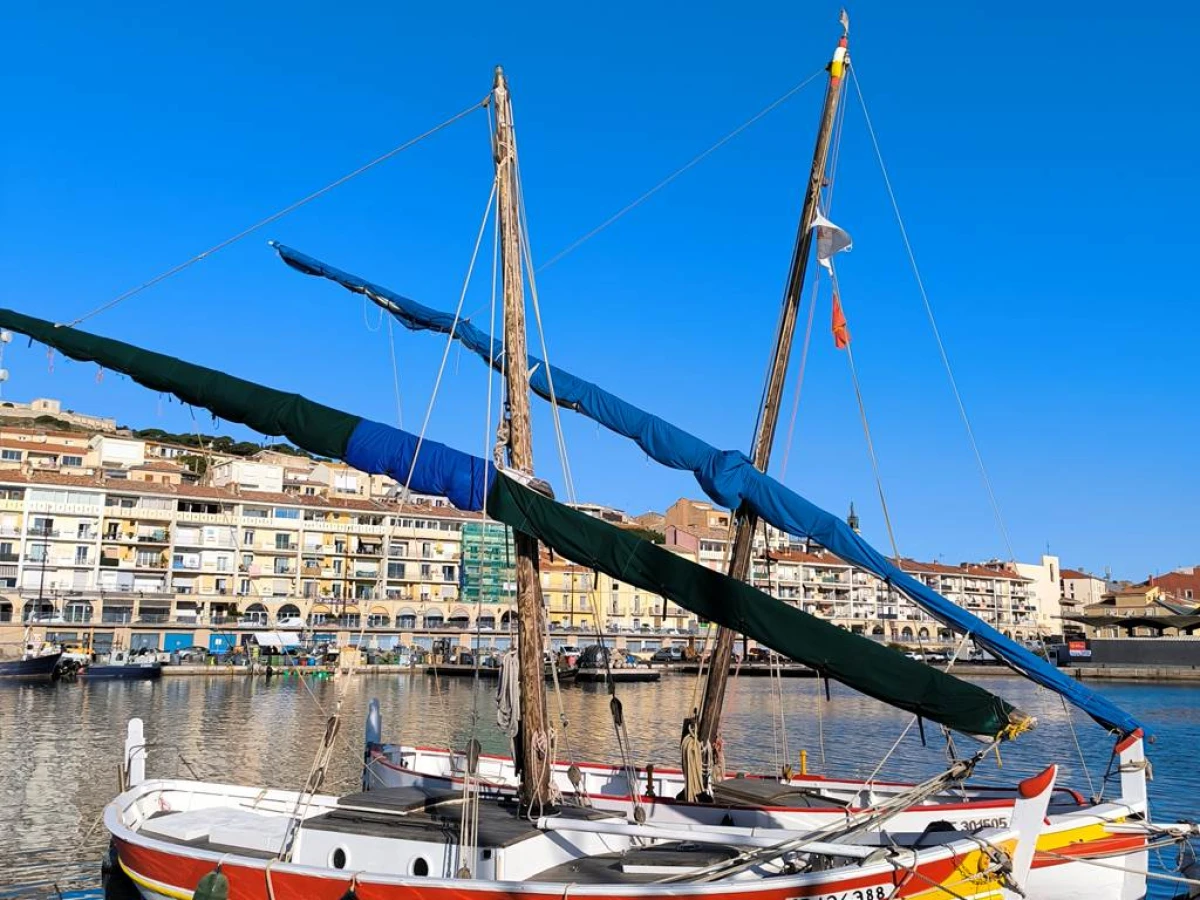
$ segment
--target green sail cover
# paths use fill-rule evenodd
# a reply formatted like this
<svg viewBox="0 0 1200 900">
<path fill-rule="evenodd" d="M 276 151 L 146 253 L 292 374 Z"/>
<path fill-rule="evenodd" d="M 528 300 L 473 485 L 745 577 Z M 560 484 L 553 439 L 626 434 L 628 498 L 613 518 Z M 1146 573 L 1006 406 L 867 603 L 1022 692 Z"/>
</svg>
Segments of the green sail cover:
<svg viewBox="0 0 1200 900">
<path fill-rule="evenodd" d="M 746 635 L 788 657 L 876 699 L 967 734 L 990 737 L 1008 737 L 1033 724 L 1031 719 L 992 693 L 802 611 L 741 582 L 690 561 L 626 531 L 555 502 L 506 477 L 498 477 L 489 491 L 486 509 L 490 516 L 536 539 L 572 562 L 593 568 L 623 582 L 664 597 L 702 617 Z"/>
<path fill-rule="evenodd" d="M 0 325 L 57 348 L 70 358 L 82 361 L 95 361 L 106 367 L 128 374 L 138 383 L 153 390 L 172 394 L 189 404 L 209 410 L 223 419 L 245 425 L 264 435 L 286 435 L 292 442 L 314 454 L 342 459 L 351 434 L 360 422 L 360 418 L 311 401 L 297 394 L 277 390 L 122 342 L 90 334 L 6 309 L 0 309 Z"/>
</svg>

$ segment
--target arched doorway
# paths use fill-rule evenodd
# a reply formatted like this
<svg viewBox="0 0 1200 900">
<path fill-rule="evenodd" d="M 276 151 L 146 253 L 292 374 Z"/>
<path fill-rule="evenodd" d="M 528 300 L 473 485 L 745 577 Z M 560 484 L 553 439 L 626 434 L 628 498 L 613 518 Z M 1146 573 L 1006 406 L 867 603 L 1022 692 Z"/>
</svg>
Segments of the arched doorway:
<svg viewBox="0 0 1200 900">
<path fill-rule="evenodd" d="M 912 628 L 908 626 L 904 626 L 901 630 L 901 637 L 905 639 L 913 639 L 913 633 Z"/>
<path fill-rule="evenodd" d="M 872 636 L 881 637 L 885 635 L 885 629 L 880 625 L 875 625 L 871 631 Z"/>
<path fill-rule="evenodd" d="M 470 629 L 470 621 L 468 612 L 465 608 L 459 607 L 453 610 L 447 624 L 453 629 L 461 630 L 465 631 Z"/>
<path fill-rule="evenodd" d="M 918 637 L 921 639 L 928 639 L 930 636 L 928 628 L 923 627 L 918 630 Z"/>
<path fill-rule="evenodd" d="M 414 610 L 410 608 L 402 608 L 398 613 L 396 619 L 397 627 L 404 630 L 414 630 L 417 626 L 417 616 Z"/>
<path fill-rule="evenodd" d="M 513 613 L 509 610 L 507 610 L 502 614 L 500 622 L 503 629 L 508 629 L 513 620 Z"/>
<path fill-rule="evenodd" d="M 23 622 L 40 621 L 46 621 L 55 618 L 54 613 L 55 612 L 53 604 L 48 601 L 43 599 L 42 601 L 32 600 L 26 602 L 23 607 L 22 618 Z"/>
<path fill-rule="evenodd" d="M 4 602 L 0 602 L 0 622 L 11 622 L 13 614 L 13 607 L 12 603 L 6 601 Z"/>
<path fill-rule="evenodd" d="M 287 603 L 280 607 L 277 614 L 277 619 L 300 618 L 301 612 L 298 606 L 291 603 Z"/>
<path fill-rule="evenodd" d="M 244 613 L 239 619 L 238 625 L 260 626 L 266 626 L 268 619 L 268 612 L 264 604 L 256 602 L 248 605 Z"/>
<path fill-rule="evenodd" d="M 387 628 L 390 624 L 390 617 L 386 608 L 381 606 L 372 606 L 368 614 L 367 626 L 371 628 Z"/>
</svg>

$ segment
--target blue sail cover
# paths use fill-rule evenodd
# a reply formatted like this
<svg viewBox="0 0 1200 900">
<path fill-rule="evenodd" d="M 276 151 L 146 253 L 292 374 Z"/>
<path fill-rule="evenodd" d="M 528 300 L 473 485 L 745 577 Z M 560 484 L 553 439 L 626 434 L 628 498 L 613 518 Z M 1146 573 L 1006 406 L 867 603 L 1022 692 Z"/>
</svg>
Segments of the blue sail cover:
<svg viewBox="0 0 1200 900">
<path fill-rule="evenodd" d="M 716 503 L 734 510 L 744 507 L 777 528 L 797 536 L 811 538 L 847 562 L 872 573 L 943 624 L 960 634 L 969 634 L 977 644 L 1035 682 L 1058 693 L 1107 728 L 1126 734 L 1143 727 L 1136 718 L 1004 635 L 989 624 L 899 569 L 838 517 L 817 506 L 758 469 L 743 452 L 718 449 L 690 433 L 558 367 L 548 367 L 533 355 L 529 356 L 531 390 L 550 401 L 550 380 L 552 376 L 556 403 L 584 415 L 616 433 L 633 440 L 649 456 L 667 467 L 692 471 L 704 492 Z M 501 344 L 471 323 L 421 304 L 279 244 L 272 244 L 284 262 L 300 272 L 329 279 L 356 293 L 364 294 L 386 305 L 406 328 L 449 334 L 453 327 L 455 338 L 498 369 Z"/>
</svg>

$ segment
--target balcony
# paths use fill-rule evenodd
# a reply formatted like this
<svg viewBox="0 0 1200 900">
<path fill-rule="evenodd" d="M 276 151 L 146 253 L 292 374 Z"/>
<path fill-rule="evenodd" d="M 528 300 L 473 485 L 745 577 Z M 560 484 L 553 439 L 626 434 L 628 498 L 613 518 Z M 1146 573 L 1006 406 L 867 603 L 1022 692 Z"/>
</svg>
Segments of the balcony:
<svg viewBox="0 0 1200 900">
<path fill-rule="evenodd" d="M 138 534 L 136 537 L 136 543 L 151 543 L 164 544 L 169 543 L 169 536 L 167 532 L 163 531 L 146 534 Z"/>
<path fill-rule="evenodd" d="M 118 567 L 120 564 L 120 560 L 116 558 L 104 556 L 101 556 L 99 561 L 101 567 Z"/>
</svg>

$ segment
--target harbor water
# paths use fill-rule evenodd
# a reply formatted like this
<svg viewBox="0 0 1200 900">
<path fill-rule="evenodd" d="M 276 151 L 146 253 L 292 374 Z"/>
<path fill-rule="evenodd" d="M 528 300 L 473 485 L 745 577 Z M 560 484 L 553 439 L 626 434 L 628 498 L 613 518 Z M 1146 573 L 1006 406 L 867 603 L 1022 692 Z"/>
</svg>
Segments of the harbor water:
<svg viewBox="0 0 1200 900">
<path fill-rule="evenodd" d="M 220 675 L 145 682 L 0 686 L 0 793 L 8 819 L 0 848 L 0 898 L 99 897 L 100 860 L 109 840 L 98 818 L 116 790 L 126 721 L 133 716 L 143 718 L 149 743 L 148 774 L 300 789 L 342 682 L 334 678 L 287 674 L 269 679 Z M 785 679 L 780 703 L 770 678 L 744 678 L 731 681 L 724 730 L 729 772 L 774 770 L 806 753 L 810 772 L 867 777 L 887 755 L 878 778 L 909 779 L 935 772 L 946 762 L 947 740 L 935 725 L 914 726 L 912 717 L 834 685 L 827 700 L 823 683 L 807 679 Z M 370 698 L 380 698 L 386 740 L 461 747 L 475 733 L 489 752 L 509 752 L 495 724 L 494 683 L 414 674 L 359 676 L 347 681 L 340 745 L 325 790 L 331 793 L 356 791 L 361 776 L 363 719 Z M 1076 713 L 1072 726 L 1059 698 L 1019 678 L 974 679 L 1039 718 L 1039 727 L 981 765 L 976 778 L 982 783 L 1010 782 L 1055 761 L 1061 768 L 1060 781 L 1090 796 L 1101 790 L 1112 743 L 1100 727 Z M 1101 690 L 1143 718 L 1156 738 L 1148 750 L 1155 769 L 1151 790 L 1153 816 L 1161 821 L 1195 818 L 1200 809 L 1200 772 L 1193 761 L 1200 742 L 1200 689 L 1183 684 L 1105 683 Z M 695 676 L 667 675 L 658 683 L 622 685 L 619 690 L 636 764 L 677 765 L 680 722 L 695 700 Z M 620 761 L 606 691 L 599 685 L 571 685 L 550 696 L 551 716 L 560 729 L 560 758 L 581 761 Z M 1173 889 L 1160 882 L 1152 888 L 1151 897 L 1172 897 Z M 954 737 L 960 756 L 973 750 L 970 739 Z M 1164 857 L 1155 867 L 1170 866 L 1174 859 Z"/>
</svg>

